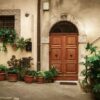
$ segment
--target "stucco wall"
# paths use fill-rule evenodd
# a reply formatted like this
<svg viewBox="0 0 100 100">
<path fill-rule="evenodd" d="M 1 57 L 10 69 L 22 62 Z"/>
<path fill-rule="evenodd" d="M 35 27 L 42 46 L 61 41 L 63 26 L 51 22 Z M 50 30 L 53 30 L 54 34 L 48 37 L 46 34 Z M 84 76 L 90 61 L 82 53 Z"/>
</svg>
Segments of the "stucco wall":
<svg viewBox="0 0 100 100">
<path fill-rule="evenodd" d="M 41 64 L 42 70 L 47 70 L 49 65 L 49 63 L 46 63 L 49 61 L 49 36 L 49 32 L 52 26 L 57 22 L 62 20 L 66 20 L 70 21 L 77 26 L 77 27 L 79 31 L 79 60 L 78 64 L 79 70 L 79 76 L 80 78 L 80 74 L 81 70 L 85 67 L 80 64 L 84 59 L 85 53 L 85 47 L 87 42 L 92 42 L 97 39 L 100 35 L 100 2 L 99 0 L 42 0 L 42 2 L 49 1 L 50 7 L 51 8 L 47 11 L 43 11 L 42 6 L 41 4 L 41 8 L 41 41 Z M 100 39 L 93 44 L 99 46 L 100 44 Z M 46 53 L 45 50 L 45 48 L 48 47 L 46 50 L 48 50 Z M 64 15 L 66 17 L 61 17 Z M 45 61 L 43 60 L 44 58 L 45 60 Z"/>
<path fill-rule="evenodd" d="M 41 0 L 41 10 L 40 8 L 41 14 L 41 54 L 41 69 L 44 70 L 48 70 L 49 68 L 49 32 L 52 26 L 57 22 L 63 20 L 68 20 L 72 22 L 72 23 L 76 25 L 79 31 L 79 68 L 81 71 L 81 67 L 80 63 L 82 60 L 85 54 L 85 50 L 83 50 L 85 46 L 87 41 L 91 42 L 95 40 L 96 38 L 100 37 L 100 10 L 99 12 L 100 6 L 100 0 Z M 37 37 L 37 1 L 39 0 L 0 0 L 0 9 L 20 9 L 21 13 L 20 22 L 20 35 L 26 38 L 32 37 L 33 48 L 32 53 L 29 53 L 18 51 L 17 52 L 13 51 L 11 47 L 8 48 L 8 53 L 0 52 L 0 63 L 6 63 L 6 61 L 13 55 L 11 54 L 16 54 L 17 56 L 18 57 L 23 56 L 27 56 L 31 55 L 34 59 L 34 67 L 36 70 L 37 60 Z M 47 11 L 43 11 L 43 2 L 45 1 L 49 1 L 50 5 L 50 9 Z M 94 43 L 98 46 L 100 45 L 100 40 Z M 26 12 L 27 13 L 30 15 L 27 17 L 25 17 Z M 64 18 L 61 16 L 65 15 L 65 17 Z"/>
<path fill-rule="evenodd" d="M 55 21 L 52 19 L 57 19 L 57 16 L 59 21 L 59 17 L 60 18 L 62 14 L 68 15 L 69 14 L 73 15 L 76 20 L 77 20 L 82 24 L 81 28 L 82 27 L 86 35 L 87 35 L 88 41 L 92 41 L 96 39 L 99 35 L 100 37 L 100 22 L 99 24 L 100 20 L 100 10 L 99 12 L 100 6 L 100 1 L 98 0 L 47 0 L 48 1 L 50 2 L 50 9 L 49 11 L 45 11 L 41 10 L 43 11 L 42 14 L 42 22 L 40 23 L 43 23 L 42 29 L 43 31 L 46 31 L 46 29 L 44 30 L 44 28 L 47 24 L 48 21 L 49 26 L 51 22 L 52 23 L 51 21 Z M 47 19 L 47 14 L 49 14 L 48 18 Z M 42 0 L 42 1 L 46 1 L 46 0 Z M 79 26 L 78 28 L 80 28 Z M 47 34 L 46 32 L 45 34 Z"/>
<path fill-rule="evenodd" d="M 18 34 L 23 37 L 26 38 L 32 38 L 32 43 L 33 49 L 32 53 L 24 52 L 26 51 L 21 52 L 20 50 L 15 52 L 15 50 L 14 52 L 10 46 L 8 46 L 8 53 L 0 52 L 0 63 L 6 64 L 6 61 L 11 58 L 12 55 L 14 54 L 19 58 L 23 56 L 32 56 L 34 59 L 34 64 L 35 64 L 34 66 L 36 67 L 36 60 L 37 54 L 36 56 L 37 51 L 36 44 L 37 46 L 36 40 L 37 42 L 36 38 L 37 34 L 36 35 L 37 31 L 37 0 L 0 0 L 0 9 L 19 9 L 20 11 L 20 23 L 19 28 L 20 26 L 19 30 L 20 28 L 19 32 L 20 31 Z M 28 18 L 27 16 L 26 18 L 25 14 L 29 14 Z"/>
</svg>

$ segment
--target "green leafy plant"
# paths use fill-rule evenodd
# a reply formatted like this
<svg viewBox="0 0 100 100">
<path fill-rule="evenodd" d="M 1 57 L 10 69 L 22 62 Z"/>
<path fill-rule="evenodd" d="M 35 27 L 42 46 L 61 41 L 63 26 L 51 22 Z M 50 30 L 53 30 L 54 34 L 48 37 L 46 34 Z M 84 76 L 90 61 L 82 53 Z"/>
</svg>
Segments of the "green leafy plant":
<svg viewBox="0 0 100 100">
<path fill-rule="evenodd" d="M 54 77 L 52 72 L 50 71 L 46 71 L 44 72 L 45 76 L 45 81 L 48 82 L 53 82 L 54 81 Z"/>
<path fill-rule="evenodd" d="M 56 67 L 52 65 L 50 68 L 50 72 L 54 75 L 52 76 L 55 77 L 58 75 L 58 72 L 56 68 L 54 68 Z"/>
<path fill-rule="evenodd" d="M 7 67 L 2 64 L 0 66 L 0 71 L 1 71 L 5 72 L 7 69 Z"/>
<path fill-rule="evenodd" d="M 93 92 L 96 100 L 100 100 L 100 83 L 96 84 L 95 84 L 93 88 Z"/>
<path fill-rule="evenodd" d="M 16 39 L 16 43 L 15 43 L 17 47 L 17 49 L 19 49 L 24 50 L 26 46 L 26 42 L 24 38 L 22 37 Z"/>
<path fill-rule="evenodd" d="M 45 73 L 42 71 L 37 71 L 37 77 L 45 77 Z"/>
<path fill-rule="evenodd" d="M 92 92 L 93 91 L 100 89 L 99 87 L 100 81 L 100 51 L 96 49 L 98 48 L 92 44 L 88 43 L 86 47 L 87 52 L 88 52 L 86 56 L 85 57 L 85 61 L 81 63 L 85 66 L 85 68 L 82 72 L 82 73 L 84 76 L 83 85 L 88 86 L 90 86 Z"/>
<path fill-rule="evenodd" d="M 49 83 L 50 82 L 54 81 L 54 79 L 58 74 L 58 73 L 57 69 L 53 66 L 52 67 L 51 65 L 50 70 L 44 72 L 45 76 L 45 81 L 46 79 Z"/>
<path fill-rule="evenodd" d="M 0 30 L 0 40 L 3 44 L 2 49 L 1 47 L 2 51 L 7 51 L 6 45 L 9 43 L 12 44 L 15 42 L 16 36 L 16 31 L 14 29 L 2 28 Z"/>
<path fill-rule="evenodd" d="M 20 66 L 19 68 L 20 72 L 20 78 L 22 81 L 24 77 L 27 72 L 31 67 L 33 63 L 31 61 L 34 59 L 31 57 L 23 57 L 19 60 Z"/>
<path fill-rule="evenodd" d="M 8 68 L 7 72 L 9 73 L 7 74 L 18 74 L 19 73 L 19 69 L 17 68 Z"/>
<path fill-rule="evenodd" d="M 33 70 L 27 70 L 27 72 L 25 74 L 25 75 L 34 76 L 32 77 L 36 76 L 37 72 Z"/>
</svg>

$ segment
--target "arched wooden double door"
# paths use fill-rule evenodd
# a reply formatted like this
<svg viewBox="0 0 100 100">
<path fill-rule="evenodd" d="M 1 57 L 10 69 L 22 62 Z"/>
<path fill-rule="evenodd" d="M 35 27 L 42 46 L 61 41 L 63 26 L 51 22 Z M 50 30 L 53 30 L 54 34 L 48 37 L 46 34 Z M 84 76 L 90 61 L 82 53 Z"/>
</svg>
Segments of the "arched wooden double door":
<svg viewBox="0 0 100 100">
<path fill-rule="evenodd" d="M 50 65 L 53 65 L 58 69 L 59 73 L 58 77 L 56 78 L 59 80 L 77 80 L 78 78 L 78 33 L 77 35 L 78 31 L 76 27 L 75 30 L 72 26 L 71 29 L 73 28 L 73 30 L 68 29 L 67 30 L 69 24 L 73 25 L 72 23 L 68 22 L 63 22 L 59 22 L 60 25 L 56 24 L 59 25 L 55 28 L 54 26 L 53 29 L 51 30 L 54 30 L 50 32 L 50 50 L 49 57 Z M 66 29 L 62 29 L 61 25 L 62 27 L 64 24 L 64 28 L 66 28 Z M 68 24 L 66 25 L 65 23 L 66 23 Z M 73 32 L 74 29 L 74 34 Z M 57 28 L 58 26 L 58 30 Z"/>
</svg>

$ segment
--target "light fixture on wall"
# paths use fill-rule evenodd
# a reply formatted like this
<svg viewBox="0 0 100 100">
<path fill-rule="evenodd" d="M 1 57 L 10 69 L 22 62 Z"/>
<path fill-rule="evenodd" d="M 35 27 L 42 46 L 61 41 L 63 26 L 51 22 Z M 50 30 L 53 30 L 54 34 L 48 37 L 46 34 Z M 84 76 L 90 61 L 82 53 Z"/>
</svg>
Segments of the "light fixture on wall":
<svg viewBox="0 0 100 100">
<path fill-rule="evenodd" d="M 49 1 L 44 1 L 43 4 L 43 11 L 49 11 L 50 7 Z"/>
</svg>

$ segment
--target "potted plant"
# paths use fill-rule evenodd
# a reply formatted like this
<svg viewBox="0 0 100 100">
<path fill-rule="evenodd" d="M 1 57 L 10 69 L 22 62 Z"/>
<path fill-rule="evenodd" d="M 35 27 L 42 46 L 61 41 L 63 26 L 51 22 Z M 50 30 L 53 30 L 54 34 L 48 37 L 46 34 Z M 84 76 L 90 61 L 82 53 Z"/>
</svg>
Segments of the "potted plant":
<svg viewBox="0 0 100 100">
<path fill-rule="evenodd" d="M 36 71 L 32 70 L 29 70 L 25 73 L 24 80 L 26 83 L 30 83 L 34 82 L 34 78 L 36 74 Z"/>
<path fill-rule="evenodd" d="M 50 71 L 46 71 L 44 72 L 45 74 L 45 81 L 48 82 L 54 82 L 55 79 L 58 74 L 58 73 L 57 69 L 53 66 L 51 66 L 49 70 Z"/>
<path fill-rule="evenodd" d="M 7 72 L 8 74 L 7 79 L 9 80 L 7 81 L 14 82 L 18 81 L 18 74 L 19 72 L 18 68 L 8 68 Z"/>
<path fill-rule="evenodd" d="M 31 67 L 33 63 L 31 61 L 34 59 L 31 57 L 22 57 L 19 61 L 19 72 L 20 80 L 24 80 L 24 77 L 27 72 Z"/>
<path fill-rule="evenodd" d="M 32 51 L 32 45 L 31 38 L 25 40 L 26 44 L 26 51 L 30 51 L 28 52 Z"/>
<path fill-rule="evenodd" d="M 83 63 L 85 66 L 85 68 L 82 72 L 82 73 L 84 76 L 84 78 L 83 83 L 88 84 L 85 86 L 89 86 L 91 91 L 92 91 L 92 94 L 93 92 L 96 98 L 96 94 L 100 93 L 98 90 L 100 89 L 99 85 L 100 87 L 99 83 L 100 85 L 100 51 L 96 49 L 98 48 L 95 46 L 93 46 L 93 44 L 88 43 L 86 47 L 86 49 L 88 52 L 88 53 L 85 57 L 85 61 Z"/>
<path fill-rule="evenodd" d="M 14 82 L 18 80 L 19 66 L 19 60 L 15 58 L 17 57 L 15 56 L 14 54 L 9 61 L 6 63 L 8 64 L 10 68 L 8 68 L 7 73 L 8 73 L 7 77 L 8 81 L 10 81 Z"/>
<path fill-rule="evenodd" d="M 5 80 L 6 76 L 6 73 L 7 67 L 1 64 L 0 67 L 0 81 L 1 81 Z"/>
<path fill-rule="evenodd" d="M 40 84 L 45 82 L 45 73 L 42 71 L 38 71 L 36 77 L 37 83 L 39 83 Z"/>
<path fill-rule="evenodd" d="M 50 71 L 46 71 L 44 72 L 45 76 L 45 81 L 46 83 L 50 83 L 54 81 L 53 79 L 54 79 L 53 73 Z"/>
</svg>

